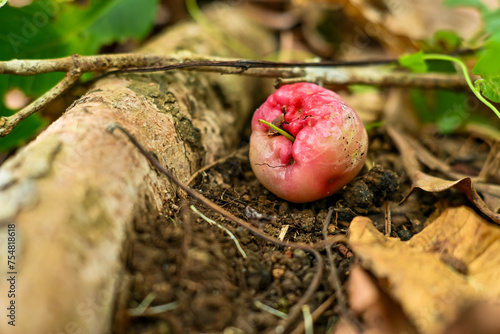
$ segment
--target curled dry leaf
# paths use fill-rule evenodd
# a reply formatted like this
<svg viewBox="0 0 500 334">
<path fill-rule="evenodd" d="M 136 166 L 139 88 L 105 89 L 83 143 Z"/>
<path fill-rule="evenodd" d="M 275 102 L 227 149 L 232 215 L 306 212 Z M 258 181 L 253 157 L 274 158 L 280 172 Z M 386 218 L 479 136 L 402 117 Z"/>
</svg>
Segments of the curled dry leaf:
<svg viewBox="0 0 500 334">
<path fill-rule="evenodd" d="M 396 238 L 386 237 L 376 229 L 370 219 L 363 217 L 356 217 L 351 224 L 349 241 L 355 254 L 361 258 L 363 266 L 371 271 L 377 278 L 381 287 L 398 301 L 419 332 L 432 334 L 442 333 L 445 328 L 456 321 L 459 314 L 464 307 L 481 300 L 496 302 L 500 297 L 500 286 L 497 282 L 500 278 L 500 228 L 487 222 L 470 208 L 463 206 L 445 210 L 435 221 L 408 241 L 404 242 Z"/>
<path fill-rule="evenodd" d="M 407 194 L 403 201 L 417 188 L 429 192 L 439 192 L 453 188 L 457 189 L 464 193 L 469 200 L 482 212 L 489 217 L 496 223 L 500 223 L 500 185 L 478 182 L 480 179 L 453 172 L 449 166 L 434 156 L 415 139 L 391 126 L 387 126 L 387 132 L 400 152 L 407 175 L 412 178 L 412 188 L 409 194 Z M 448 180 L 426 174 L 421 171 L 421 163 L 429 168 L 440 172 L 448 177 L 458 179 L 456 180 Z M 485 174 L 489 173 L 496 168 L 498 154 L 489 154 L 487 161 L 488 168 L 484 167 L 483 170 L 488 170 Z M 482 199 L 478 194 L 476 189 L 482 193 Z"/>
<path fill-rule="evenodd" d="M 495 181 L 500 182 L 500 140 L 494 143 L 491 147 L 490 152 L 484 164 L 480 173 L 480 177 L 487 179 L 491 179 Z"/>
<path fill-rule="evenodd" d="M 376 334 L 399 333 L 416 334 L 417 332 L 402 310 L 399 304 L 392 300 L 385 292 L 381 290 L 376 280 L 359 265 L 354 265 L 350 271 L 349 280 L 347 285 L 349 300 L 349 304 L 354 315 L 358 316 L 362 320 L 364 327 L 364 333 Z M 355 334 L 359 333 L 358 329 L 350 322 L 346 318 L 341 318 L 338 325 L 335 328 L 334 334 Z"/>
<path fill-rule="evenodd" d="M 482 212 L 495 222 L 500 224 L 500 214 L 493 211 L 477 193 L 472 181 L 468 176 L 455 181 L 451 181 L 429 175 L 419 171 L 417 171 L 413 176 L 412 188 L 403 200 L 404 202 L 416 188 L 429 192 L 439 192 L 453 188 L 458 190 L 465 194 L 468 199 Z M 487 202 L 493 205 L 493 209 L 497 210 L 500 206 L 500 186 L 487 184 L 478 184 Z"/>
<path fill-rule="evenodd" d="M 457 320 L 457 322 L 450 326 L 443 334 L 495 334 L 500 333 L 500 324 L 498 320 L 500 317 L 500 305 L 489 303 L 478 303 L 464 309 Z"/>
</svg>

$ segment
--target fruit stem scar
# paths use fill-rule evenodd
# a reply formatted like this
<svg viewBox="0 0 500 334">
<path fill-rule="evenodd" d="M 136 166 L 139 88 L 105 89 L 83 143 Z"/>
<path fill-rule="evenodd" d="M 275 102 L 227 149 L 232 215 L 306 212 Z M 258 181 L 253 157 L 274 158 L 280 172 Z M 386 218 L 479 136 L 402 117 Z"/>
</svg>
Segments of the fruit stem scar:
<svg viewBox="0 0 500 334">
<path fill-rule="evenodd" d="M 293 136 L 289 133 L 273 124 L 266 121 L 262 119 L 260 119 L 257 121 L 266 125 L 274 130 L 288 139 L 293 143 L 295 141 L 295 137 Z"/>
</svg>

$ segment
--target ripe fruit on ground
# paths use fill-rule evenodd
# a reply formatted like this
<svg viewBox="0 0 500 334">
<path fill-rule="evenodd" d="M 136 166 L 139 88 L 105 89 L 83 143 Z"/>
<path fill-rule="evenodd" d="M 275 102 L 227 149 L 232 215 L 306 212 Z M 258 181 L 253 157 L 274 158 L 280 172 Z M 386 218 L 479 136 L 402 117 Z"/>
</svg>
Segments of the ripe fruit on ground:
<svg viewBox="0 0 500 334">
<path fill-rule="evenodd" d="M 301 203 L 317 200 L 333 194 L 355 177 L 362 167 L 366 156 L 368 141 L 367 133 L 359 117 L 349 105 L 336 93 L 314 84 L 306 83 L 298 83 L 283 86 L 270 96 L 264 104 L 254 113 L 252 121 L 252 133 L 250 141 L 250 163 L 255 174 L 262 184 L 277 196 L 292 202 Z M 289 139 L 269 126 L 260 122 L 259 119 L 271 123 L 290 134 Z"/>
</svg>

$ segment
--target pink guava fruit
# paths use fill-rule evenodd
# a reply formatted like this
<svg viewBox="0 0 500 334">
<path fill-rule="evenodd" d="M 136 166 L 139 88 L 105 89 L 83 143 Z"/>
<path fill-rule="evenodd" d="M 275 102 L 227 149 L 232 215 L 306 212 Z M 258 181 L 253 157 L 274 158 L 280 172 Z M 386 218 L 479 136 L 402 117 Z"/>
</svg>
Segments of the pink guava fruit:
<svg viewBox="0 0 500 334">
<path fill-rule="evenodd" d="M 250 164 L 256 176 L 264 186 L 277 196 L 290 202 L 303 203 L 320 199 L 332 195 L 356 176 L 362 168 L 367 152 L 368 136 L 361 120 L 352 108 L 336 93 L 311 83 L 297 83 L 283 86 L 269 96 L 267 100 L 254 114 L 252 120 L 252 132 L 250 140 Z M 273 124 L 295 137 L 293 142 L 258 120 L 263 120 Z"/>
</svg>

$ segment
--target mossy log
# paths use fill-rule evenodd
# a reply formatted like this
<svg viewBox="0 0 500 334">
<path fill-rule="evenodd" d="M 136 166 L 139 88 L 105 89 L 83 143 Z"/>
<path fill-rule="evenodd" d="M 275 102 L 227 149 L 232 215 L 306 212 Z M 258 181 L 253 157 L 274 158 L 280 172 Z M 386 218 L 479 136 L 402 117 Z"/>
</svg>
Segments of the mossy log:
<svg viewBox="0 0 500 334">
<path fill-rule="evenodd" d="M 0 324 L 0 333 L 105 333 L 110 331 L 117 288 L 123 284 L 124 259 L 127 253 L 126 245 L 134 224 L 157 217 L 177 194 L 174 186 L 154 169 L 120 133 L 109 134 L 105 128 L 115 122 L 125 127 L 180 179 L 185 181 L 201 166 L 211 162 L 234 149 L 244 124 L 258 101 L 262 82 L 258 79 L 240 76 L 177 71 L 151 74 L 123 74 L 102 79 L 32 142 L 3 164 L 0 169 L 0 261 L 4 269 L 7 262 L 7 232 L 9 224 L 15 224 L 16 240 L 16 327 L 9 326 L 4 316 Z M 171 54 L 175 57 L 187 56 L 186 51 L 198 54 L 224 56 L 240 56 L 217 36 L 213 36 L 203 27 L 191 22 L 178 25 L 156 38 L 138 51 L 144 53 Z M 272 51 L 273 41 L 269 35 L 247 21 L 235 10 L 219 5 L 206 13 L 224 32 L 228 32 L 251 49 L 264 53 Z M 3 275 L 0 285 L 0 305 L 7 305 L 8 283 Z"/>
</svg>

